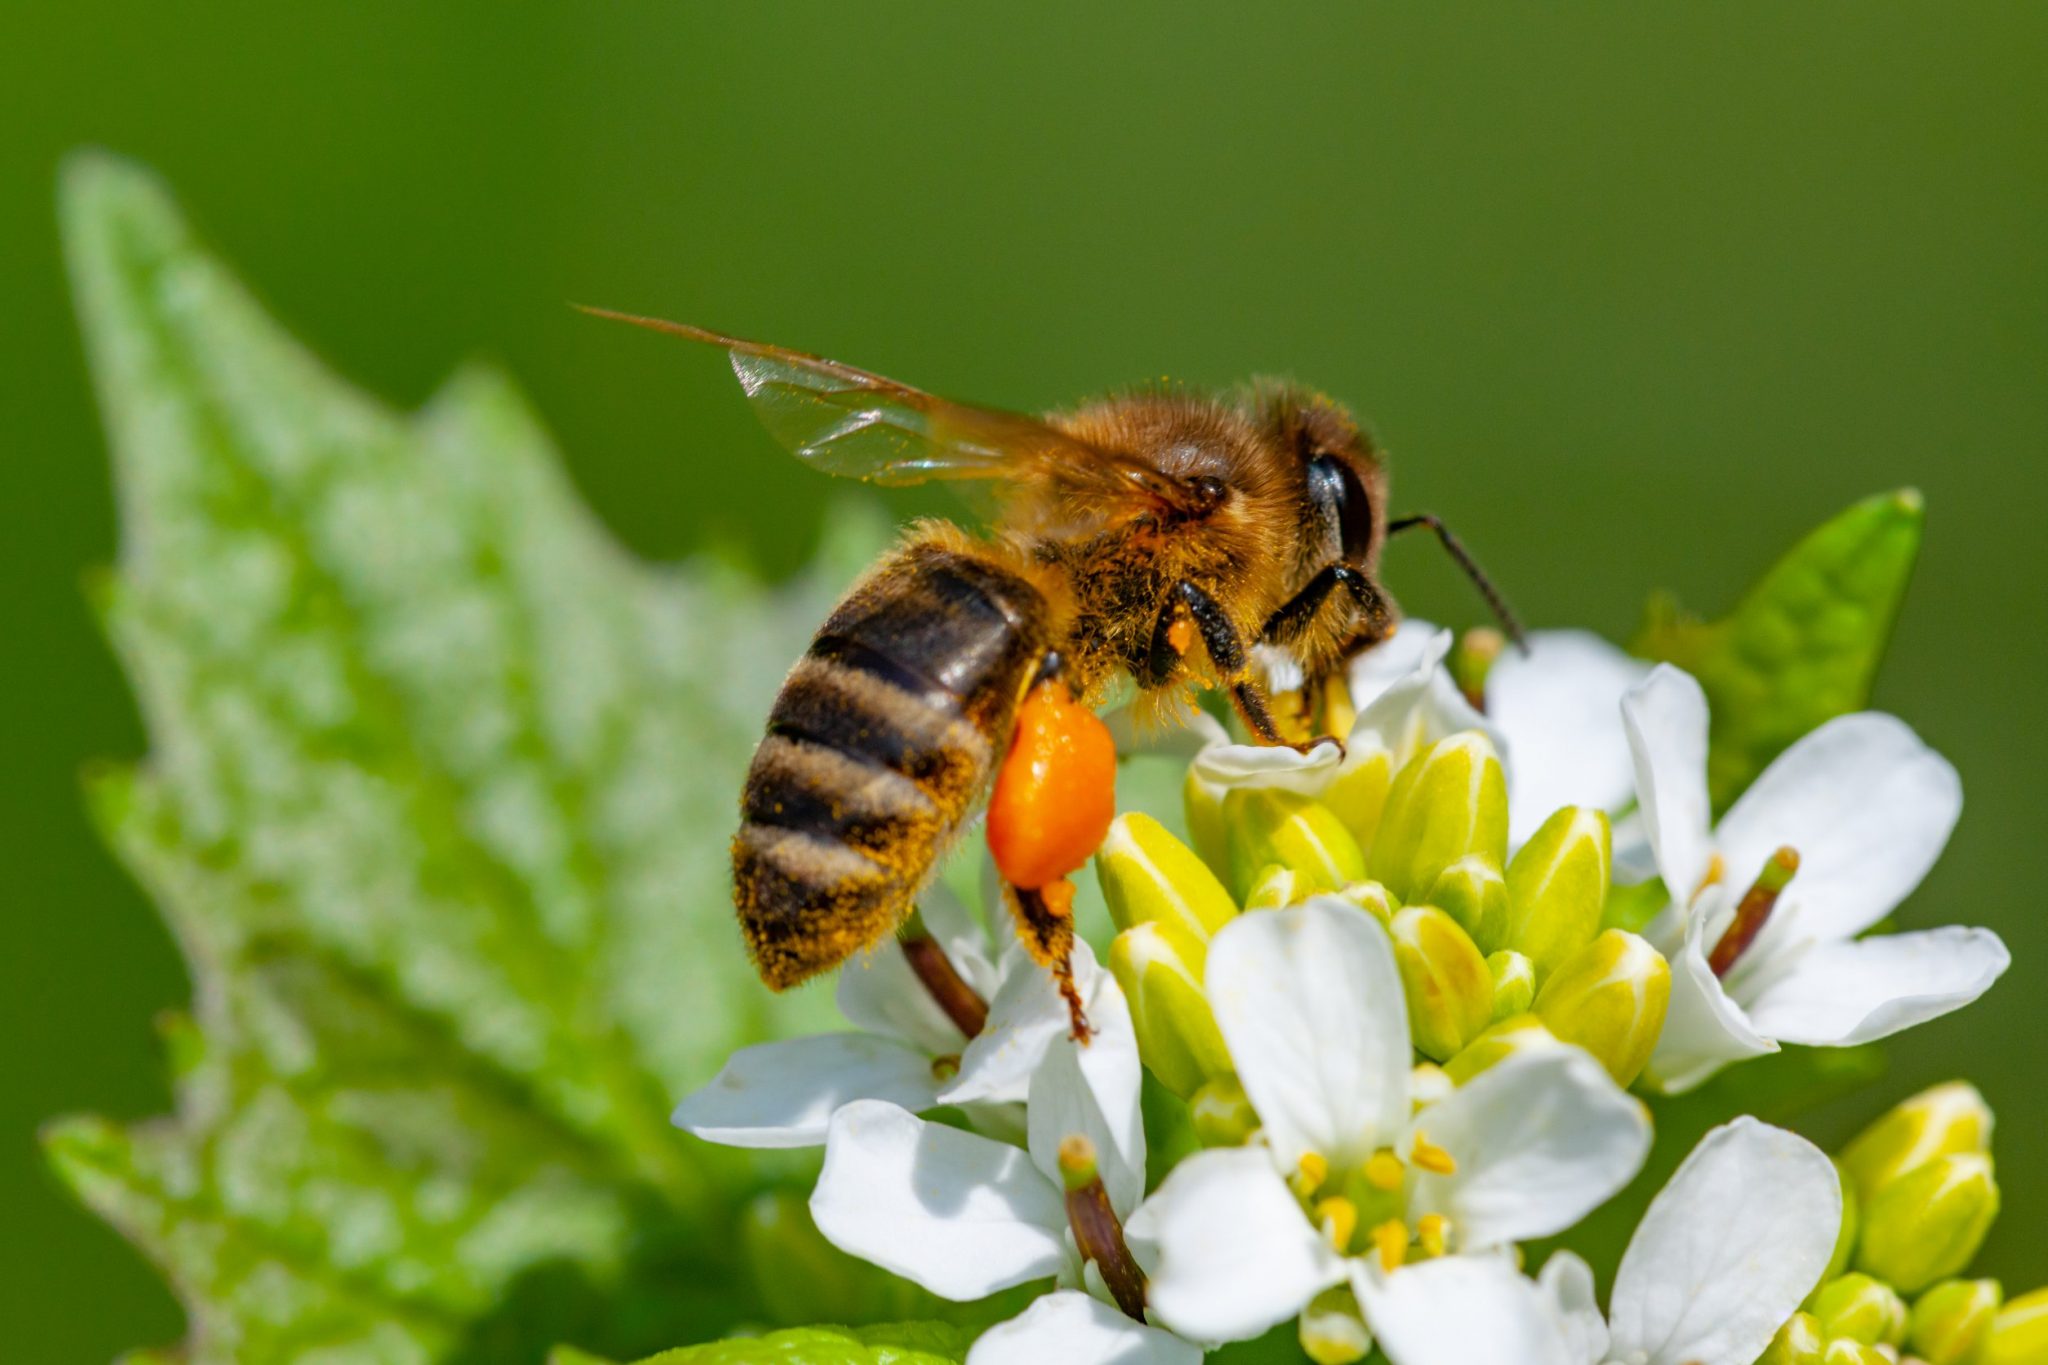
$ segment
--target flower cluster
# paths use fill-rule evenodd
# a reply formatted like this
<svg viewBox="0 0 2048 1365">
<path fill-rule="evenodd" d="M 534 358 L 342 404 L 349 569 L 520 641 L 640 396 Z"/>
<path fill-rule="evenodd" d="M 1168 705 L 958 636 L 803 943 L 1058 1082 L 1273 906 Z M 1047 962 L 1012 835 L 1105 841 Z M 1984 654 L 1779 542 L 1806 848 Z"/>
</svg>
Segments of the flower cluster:
<svg viewBox="0 0 2048 1365">
<path fill-rule="evenodd" d="M 975 915 L 937 891 L 901 938 L 841 975 L 838 1002 L 856 1031 L 748 1048 L 676 1111 L 678 1125 L 738 1146 L 824 1146 L 812 1217 L 831 1243 L 954 1301 L 1031 1283 L 1054 1287 L 979 1339 L 968 1361 L 1183 1362 L 1290 1322 L 1306 1357 L 1330 1365 L 1381 1352 L 1396 1365 L 1489 1361 L 1822 1365 L 1915 1358 L 1937 1365 L 2048 1360 L 2048 1300 L 2003 1303 L 1995 1281 L 1960 1279 L 1996 1209 L 1986 1107 L 1967 1086 L 1942 1087 L 1893 1110 L 1833 1161 L 1800 1136 L 1740 1115 L 1703 1136 L 1646 1209 L 1601 1309 L 1588 1262 L 1561 1250 L 1528 1274 L 1519 1245 L 1565 1232 L 1636 1179 L 1654 1146 L 1650 1097 L 1693 1089 L 1726 1066 L 1793 1044 L 1840 1047 L 1881 1038 L 1975 1000 L 2007 966 L 2003 944 L 1982 928 L 1872 934 L 1935 863 L 1961 808 L 1956 773 L 1896 718 L 1864 713 L 1830 721 L 1788 748 L 1716 823 L 1707 794 L 1707 704 L 1697 681 L 1671 666 L 1648 667 L 1581 633 L 1536 634 L 1525 654 L 1412 622 L 1313 702 L 1320 728 L 1345 737 L 1307 750 L 1237 744 L 1207 717 L 1153 747 L 1183 746 L 1186 842 L 1138 810 L 1119 816 L 1095 863 L 1116 932 L 1102 961 L 1080 944 L 1074 972 L 1094 1034 L 1077 1043 L 1056 987 L 1016 943 L 998 950 Z M 1146 1072 L 1159 1104 L 1148 1178 Z"/>
</svg>

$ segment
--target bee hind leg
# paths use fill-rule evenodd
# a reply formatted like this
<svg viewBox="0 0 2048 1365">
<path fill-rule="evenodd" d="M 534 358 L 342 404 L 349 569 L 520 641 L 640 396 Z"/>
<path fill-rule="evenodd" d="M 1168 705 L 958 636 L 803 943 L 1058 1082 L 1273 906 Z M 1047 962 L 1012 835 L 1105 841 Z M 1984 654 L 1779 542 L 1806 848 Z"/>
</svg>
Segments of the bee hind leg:
<svg viewBox="0 0 2048 1365">
<path fill-rule="evenodd" d="M 1072 916 L 1073 884 L 1063 878 L 1040 888 L 1024 888 L 1005 882 L 1005 896 L 1015 918 L 1018 934 L 1031 956 L 1052 975 L 1069 1012 L 1071 1038 L 1084 1045 L 1093 1036 L 1074 977 L 1072 957 L 1075 936 Z"/>
</svg>

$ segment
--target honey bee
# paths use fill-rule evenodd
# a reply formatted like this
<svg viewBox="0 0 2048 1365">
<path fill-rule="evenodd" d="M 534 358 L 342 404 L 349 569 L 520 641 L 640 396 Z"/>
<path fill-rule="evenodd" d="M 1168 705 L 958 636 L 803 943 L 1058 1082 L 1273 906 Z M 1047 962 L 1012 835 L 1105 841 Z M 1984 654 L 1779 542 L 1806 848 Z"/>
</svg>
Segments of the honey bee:
<svg viewBox="0 0 2048 1365">
<path fill-rule="evenodd" d="M 1254 643 L 1284 648 L 1313 691 L 1395 627 L 1396 609 L 1376 574 L 1386 538 L 1416 527 L 1434 532 L 1518 639 L 1514 617 L 1454 536 L 1432 515 L 1388 519 L 1385 462 L 1358 422 L 1328 397 L 1287 383 L 1259 383 L 1225 397 L 1154 391 L 1110 398 L 1042 419 L 956 403 L 839 362 L 675 323 L 592 309 L 587 311 L 722 348 L 765 427 L 803 462 L 828 473 L 888 485 L 974 479 L 996 496 L 991 526 L 979 536 L 943 520 L 920 521 L 843 597 L 781 687 L 743 788 L 741 825 L 732 845 L 736 909 L 753 960 L 766 984 L 779 991 L 834 967 L 898 929 L 978 803 L 988 796 L 990 846 L 1023 940 L 1066 992 L 1078 1037 L 1086 1028 L 1069 969 L 1071 873 L 1095 851 L 1113 815 L 1114 748 L 1092 709 L 1121 677 L 1135 682 L 1142 708 L 1161 719 L 1188 705 L 1193 687 L 1223 688 L 1251 737 L 1268 744 L 1287 743 L 1253 665 Z"/>
</svg>

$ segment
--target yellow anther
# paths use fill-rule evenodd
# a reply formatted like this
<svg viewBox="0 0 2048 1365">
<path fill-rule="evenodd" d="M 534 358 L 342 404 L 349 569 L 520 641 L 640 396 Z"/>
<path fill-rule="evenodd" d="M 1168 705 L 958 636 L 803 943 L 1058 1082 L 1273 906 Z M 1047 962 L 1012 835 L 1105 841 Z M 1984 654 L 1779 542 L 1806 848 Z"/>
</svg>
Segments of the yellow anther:
<svg viewBox="0 0 2048 1365">
<path fill-rule="evenodd" d="M 1436 1258 L 1445 1254 L 1449 1229 L 1448 1219 L 1443 1214 L 1431 1213 L 1419 1218 L 1417 1226 L 1418 1241 L 1425 1255 Z"/>
<path fill-rule="evenodd" d="M 1410 1157 L 1416 1166 L 1431 1173 L 1446 1176 L 1455 1174 L 1457 1167 L 1455 1160 L 1448 1152 L 1430 1142 L 1424 1133 L 1418 1130 L 1414 1136 Z"/>
<path fill-rule="evenodd" d="M 1374 1187 L 1382 1191 L 1391 1192 L 1401 1189 L 1405 1181 L 1406 1172 L 1403 1162 L 1390 1149 L 1381 1149 L 1373 1154 L 1366 1163 L 1364 1170 L 1367 1181 Z"/>
<path fill-rule="evenodd" d="M 1299 1159 L 1297 1171 L 1291 1183 L 1298 1197 L 1306 1199 L 1322 1186 L 1328 1175 L 1328 1159 L 1316 1152 L 1309 1151 L 1303 1153 Z"/>
<path fill-rule="evenodd" d="M 1350 1200 L 1340 1196 L 1333 1196 L 1317 1202 L 1314 1211 L 1316 1220 L 1334 1249 L 1341 1254 L 1346 1253 L 1357 1230 L 1358 1213 L 1355 1205 Z"/>
<path fill-rule="evenodd" d="M 1717 851 L 1711 854 L 1707 867 L 1699 882 L 1692 892 L 1687 904 L 1697 900 L 1704 891 L 1724 880 L 1726 873 L 1726 865 L 1723 856 Z"/>
<path fill-rule="evenodd" d="M 1399 1268 L 1404 1262 L 1409 1241 L 1409 1229 L 1400 1219 L 1389 1219 L 1375 1226 L 1371 1233 L 1383 1270 L 1390 1273 Z"/>
</svg>

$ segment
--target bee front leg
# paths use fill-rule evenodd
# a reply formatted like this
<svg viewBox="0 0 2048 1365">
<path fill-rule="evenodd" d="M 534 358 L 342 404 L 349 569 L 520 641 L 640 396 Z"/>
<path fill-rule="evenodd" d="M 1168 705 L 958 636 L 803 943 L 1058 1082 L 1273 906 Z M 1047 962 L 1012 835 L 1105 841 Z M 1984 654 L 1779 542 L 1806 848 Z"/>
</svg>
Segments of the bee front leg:
<svg viewBox="0 0 2048 1365">
<path fill-rule="evenodd" d="M 1391 632 L 1393 613 L 1384 595 L 1368 574 L 1350 565 L 1334 562 L 1321 570 L 1292 598 L 1269 617 L 1261 634 L 1262 640 L 1271 643 L 1283 643 L 1298 636 L 1310 625 L 1325 602 L 1336 588 L 1343 586 L 1367 617 L 1367 627 L 1358 637 L 1374 644 Z"/>
<path fill-rule="evenodd" d="M 1288 745 L 1273 718 L 1263 690 L 1251 675 L 1246 647 L 1236 627 L 1216 602 L 1200 585 L 1184 580 L 1170 590 L 1154 633 L 1149 667 L 1154 685 L 1165 681 L 1191 641 L 1175 638 L 1189 631 L 1199 635 L 1222 684 L 1228 688 L 1233 705 L 1249 732 L 1263 745 Z"/>
</svg>

